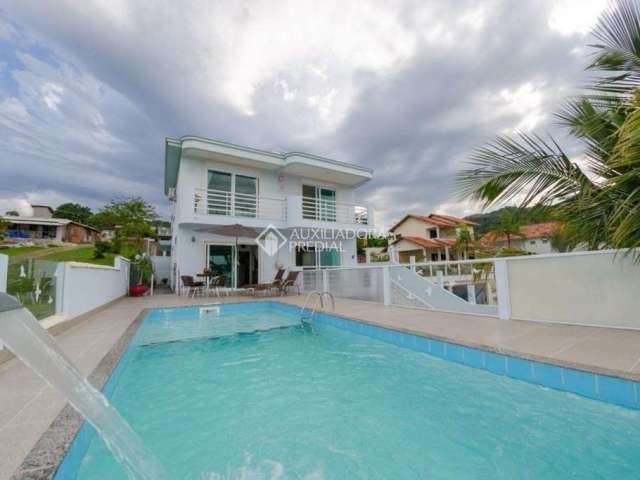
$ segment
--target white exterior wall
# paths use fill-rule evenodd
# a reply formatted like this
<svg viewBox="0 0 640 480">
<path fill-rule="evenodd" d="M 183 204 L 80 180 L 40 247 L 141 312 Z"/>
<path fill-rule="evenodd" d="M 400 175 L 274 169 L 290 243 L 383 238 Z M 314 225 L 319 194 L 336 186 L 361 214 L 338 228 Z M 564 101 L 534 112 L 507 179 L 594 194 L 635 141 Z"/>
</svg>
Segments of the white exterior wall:
<svg viewBox="0 0 640 480">
<path fill-rule="evenodd" d="M 114 267 L 94 265 L 72 262 L 64 262 L 63 288 L 59 289 L 59 296 L 56 300 L 61 315 L 68 318 L 73 318 L 99 307 L 127 294 L 129 283 L 129 262 L 121 257 L 117 257 L 114 262 Z"/>
<path fill-rule="evenodd" d="M 624 257 L 622 252 L 608 251 L 569 253 L 540 256 L 506 258 L 511 314 L 512 319 L 544 321 L 563 323 L 640 329 L 640 297 L 637 292 L 640 285 L 640 265 L 635 265 L 632 256 Z"/>
<path fill-rule="evenodd" d="M 555 249 L 551 246 L 551 241 L 547 239 L 546 244 L 542 238 L 532 238 L 530 239 L 512 239 L 511 244 L 512 248 L 516 248 L 525 251 L 535 254 L 544 254 L 557 253 Z M 500 241 L 495 243 L 496 247 L 501 248 L 507 247 L 507 241 Z"/>
<path fill-rule="evenodd" d="M 0 292 L 6 292 L 7 287 L 8 267 L 8 262 L 9 256 L 2 254 L 0 254 Z"/>
</svg>

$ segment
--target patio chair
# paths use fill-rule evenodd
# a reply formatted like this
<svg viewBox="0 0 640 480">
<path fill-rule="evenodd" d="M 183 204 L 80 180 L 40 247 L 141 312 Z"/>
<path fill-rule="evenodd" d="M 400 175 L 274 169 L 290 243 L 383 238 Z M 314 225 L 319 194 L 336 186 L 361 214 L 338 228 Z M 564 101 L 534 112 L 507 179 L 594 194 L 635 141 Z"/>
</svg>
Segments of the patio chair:
<svg viewBox="0 0 640 480">
<path fill-rule="evenodd" d="M 183 285 L 183 287 L 186 291 L 187 296 L 191 295 L 191 296 L 195 297 L 197 293 L 204 294 L 204 282 L 198 282 L 194 281 L 194 277 L 192 276 L 184 275 L 180 277 Z"/>
<path fill-rule="evenodd" d="M 224 275 L 215 276 L 211 282 L 210 287 L 214 292 L 216 296 L 220 297 L 222 293 L 226 293 L 228 297 L 233 288 L 226 287 L 225 283 L 225 279 Z"/>
<path fill-rule="evenodd" d="M 278 292 L 283 296 L 287 294 L 287 289 L 290 287 L 295 287 L 299 296 L 300 294 L 300 286 L 296 283 L 299 275 L 301 271 L 290 271 L 287 276 L 287 277 L 278 288 Z"/>
<path fill-rule="evenodd" d="M 286 269 L 278 269 L 273 281 L 270 283 L 266 283 L 246 285 L 245 288 L 249 290 L 253 289 L 254 293 L 259 292 L 261 291 L 267 293 L 272 290 L 279 289 L 283 282 L 283 277 Z"/>
</svg>

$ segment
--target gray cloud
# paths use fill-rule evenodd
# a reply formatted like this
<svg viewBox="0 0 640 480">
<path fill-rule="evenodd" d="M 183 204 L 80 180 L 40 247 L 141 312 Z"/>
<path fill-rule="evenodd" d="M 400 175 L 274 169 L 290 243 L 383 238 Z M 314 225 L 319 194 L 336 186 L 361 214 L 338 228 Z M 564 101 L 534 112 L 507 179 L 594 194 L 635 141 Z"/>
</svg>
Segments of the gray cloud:
<svg viewBox="0 0 640 480">
<path fill-rule="evenodd" d="M 193 2 L 156 8 L 153 2 L 82 3 L 77 5 L 10 0 L 0 15 L 0 168 L 0 200 L 24 196 L 41 201 L 77 200 L 95 207 L 116 195 L 141 194 L 167 212 L 167 204 L 162 195 L 163 138 L 191 133 L 264 148 L 301 149 L 376 168 L 376 179 L 364 188 L 364 198 L 373 201 L 386 223 L 408 210 L 426 212 L 442 207 L 459 214 L 465 209 L 451 200 L 451 176 L 474 148 L 495 134 L 521 128 L 557 132 L 550 114 L 581 81 L 587 38 L 581 33 L 563 34 L 549 27 L 554 2 L 394 2 L 393 11 L 376 2 L 321 8 L 315 3 L 294 2 L 295 6 L 253 2 Z"/>
</svg>

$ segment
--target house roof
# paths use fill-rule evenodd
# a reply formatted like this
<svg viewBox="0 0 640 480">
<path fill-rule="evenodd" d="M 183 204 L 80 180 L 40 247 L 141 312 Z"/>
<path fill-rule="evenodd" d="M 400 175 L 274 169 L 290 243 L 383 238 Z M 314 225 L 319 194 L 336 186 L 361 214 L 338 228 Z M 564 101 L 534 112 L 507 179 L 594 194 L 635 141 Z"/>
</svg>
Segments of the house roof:
<svg viewBox="0 0 640 480">
<path fill-rule="evenodd" d="M 52 214 L 54 213 L 54 209 L 51 207 L 47 205 L 31 205 L 32 208 L 45 208 L 49 210 Z"/>
<path fill-rule="evenodd" d="M 74 224 L 98 232 L 99 230 L 93 227 L 76 222 L 68 219 L 56 218 L 25 217 L 19 216 L 0 216 L 0 218 L 9 223 L 15 224 L 32 225 L 64 226 L 70 224 Z"/>
<path fill-rule="evenodd" d="M 424 248 L 435 248 L 450 247 L 456 244 L 456 239 L 447 239 L 437 238 L 429 239 L 421 237 L 413 236 L 403 236 L 391 242 L 391 246 L 403 240 L 405 240 Z"/>
<path fill-rule="evenodd" d="M 407 214 L 389 230 L 392 232 L 405 221 L 410 218 L 414 218 L 421 221 L 441 227 L 454 227 L 461 223 L 466 225 L 473 226 L 479 225 L 477 223 L 458 217 L 447 215 L 430 213 L 432 214 L 425 215 Z"/>
<path fill-rule="evenodd" d="M 209 158 L 220 161 L 248 166 L 319 179 L 352 186 L 357 186 L 370 180 L 373 176 L 373 170 L 356 164 L 342 162 L 327 158 L 302 152 L 275 152 L 194 136 L 183 136 L 178 139 L 172 138 L 165 138 L 165 194 L 169 195 L 170 190 L 176 187 L 182 155 L 187 151 L 197 158 Z"/>
<path fill-rule="evenodd" d="M 520 234 L 512 237 L 523 239 L 531 239 L 535 238 L 548 237 L 557 229 L 561 222 L 552 221 L 541 223 L 525 225 L 520 227 Z M 497 242 L 506 241 L 506 236 L 502 235 L 497 236 L 490 232 L 483 235 L 481 242 L 487 244 Z"/>
</svg>

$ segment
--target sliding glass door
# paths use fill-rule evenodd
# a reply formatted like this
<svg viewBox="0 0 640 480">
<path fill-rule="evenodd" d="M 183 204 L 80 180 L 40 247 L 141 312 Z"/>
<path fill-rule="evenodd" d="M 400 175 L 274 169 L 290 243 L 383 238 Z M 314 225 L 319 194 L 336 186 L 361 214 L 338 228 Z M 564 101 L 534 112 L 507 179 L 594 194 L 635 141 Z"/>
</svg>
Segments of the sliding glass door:
<svg viewBox="0 0 640 480">
<path fill-rule="evenodd" d="M 254 218 L 257 217 L 257 178 L 241 175 L 235 175 L 235 196 L 234 200 L 235 216 L 250 217 Z"/>
<path fill-rule="evenodd" d="M 330 267 L 339 267 L 341 264 L 341 252 L 337 249 L 317 249 L 311 245 L 307 247 L 300 247 L 296 248 L 295 258 L 296 266 L 301 267 L 304 269 L 314 269 Z"/>
<path fill-rule="evenodd" d="M 218 171 L 208 170 L 207 210 L 210 215 L 231 215 L 231 210 L 232 174 Z"/>
<path fill-rule="evenodd" d="M 208 170 L 207 201 L 207 210 L 209 214 L 248 217 L 256 218 L 258 205 L 257 199 L 258 195 L 258 183 L 257 178 L 248 176 L 212 170 Z"/>
<path fill-rule="evenodd" d="M 324 187 L 309 185 L 303 185 L 303 218 L 308 219 L 332 222 L 336 222 L 336 192 L 332 189 Z"/>
<path fill-rule="evenodd" d="M 207 250 L 207 262 L 209 270 L 214 274 L 223 276 L 224 280 L 224 286 L 229 287 L 235 287 L 235 246 L 231 245 L 217 245 L 209 244 Z"/>
</svg>

